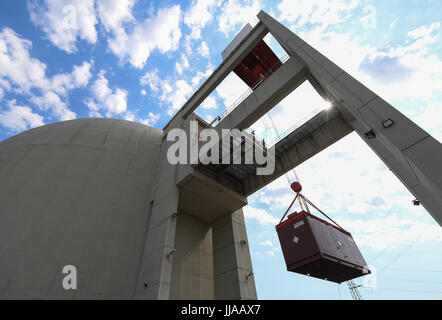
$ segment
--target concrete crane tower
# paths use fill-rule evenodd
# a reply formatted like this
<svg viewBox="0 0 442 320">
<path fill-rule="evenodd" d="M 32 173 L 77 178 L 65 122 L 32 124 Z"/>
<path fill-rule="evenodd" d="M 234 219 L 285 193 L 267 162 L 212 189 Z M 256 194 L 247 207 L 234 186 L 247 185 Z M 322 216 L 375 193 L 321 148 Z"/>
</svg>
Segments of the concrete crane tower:
<svg viewBox="0 0 442 320">
<path fill-rule="evenodd" d="M 247 197 L 340 139 L 355 131 L 395 174 L 438 223 L 442 224 L 442 145 L 401 113 L 262 10 L 258 24 L 242 36 L 240 41 L 225 55 L 224 60 L 162 130 L 123 120 L 107 119 L 81 119 L 51 124 L 24 132 L 0 143 L 0 299 L 22 298 L 41 299 L 257 299 L 256 290 L 242 208 L 247 205 Z M 172 143 L 166 137 L 171 130 L 178 128 L 188 131 L 192 120 L 198 121 L 200 128 L 229 129 L 247 129 L 305 81 L 309 81 L 322 97 L 335 107 L 321 112 L 275 144 L 275 171 L 269 175 L 256 175 L 257 164 L 170 164 L 167 160 L 167 152 Z M 265 76 L 257 87 L 214 126 L 201 120 L 194 112 L 210 93 L 255 50 L 269 32 L 290 56 Z M 78 287 L 66 290 L 63 284 L 66 266 L 75 266 Z"/>
</svg>

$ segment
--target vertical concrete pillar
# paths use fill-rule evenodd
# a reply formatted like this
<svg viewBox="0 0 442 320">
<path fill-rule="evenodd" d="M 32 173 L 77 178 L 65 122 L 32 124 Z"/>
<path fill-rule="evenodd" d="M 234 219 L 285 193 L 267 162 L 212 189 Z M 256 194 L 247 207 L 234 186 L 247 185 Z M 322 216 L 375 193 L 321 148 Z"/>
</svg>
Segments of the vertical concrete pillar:
<svg viewBox="0 0 442 320">
<path fill-rule="evenodd" d="M 256 290 L 249 248 L 243 213 L 242 209 L 230 214 L 226 215 L 213 223 L 212 227 L 213 245 L 214 283 L 215 299 L 248 299 L 252 300 L 257 299 Z"/>
<path fill-rule="evenodd" d="M 171 279 L 175 241 L 176 219 L 178 208 L 178 203 L 179 191 L 176 185 L 176 179 L 177 167 L 170 165 L 167 159 L 167 150 L 170 143 L 163 140 L 160 158 L 154 199 L 152 200 L 151 209 L 145 243 L 145 247 L 138 278 L 135 299 L 169 299 L 170 295 Z"/>
<path fill-rule="evenodd" d="M 183 299 L 190 300 L 201 299 L 205 300 L 214 299 L 213 270 L 212 231 L 210 226 L 202 220 L 189 214 L 180 211 L 177 218 L 177 222 L 175 242 L 176 252 L 173 257 L 172 284 L 170 294 L 170 299 Z"/>
</svg>

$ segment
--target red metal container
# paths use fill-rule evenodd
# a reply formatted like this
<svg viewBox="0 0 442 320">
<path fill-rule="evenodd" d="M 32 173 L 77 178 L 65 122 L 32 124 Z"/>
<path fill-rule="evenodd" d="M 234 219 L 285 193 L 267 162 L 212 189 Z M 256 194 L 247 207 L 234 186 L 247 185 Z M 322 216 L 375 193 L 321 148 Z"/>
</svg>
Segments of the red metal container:
<svg viewBox="0 0 442 320">
<path fill-rule="evenodd" d="M 276 228 L 288 271 L 290 271 L 338 283 L 344 282 L 370 273 L 365 261 L 354 241 L 350 233 L 307 212 L 301 211 L 289 215 L 287 219 L 276 226 Z"/>
<path fill-rule="evenodd" d="M 254 89 L 258 86 L 275 71 L 283 64 L 279 59 L 273 52 L 269 46 L 263 41 L 260 41 L 257 45 L 244 59 L 234 70 L 234 71 L 250 88 Z"/>
</svg>

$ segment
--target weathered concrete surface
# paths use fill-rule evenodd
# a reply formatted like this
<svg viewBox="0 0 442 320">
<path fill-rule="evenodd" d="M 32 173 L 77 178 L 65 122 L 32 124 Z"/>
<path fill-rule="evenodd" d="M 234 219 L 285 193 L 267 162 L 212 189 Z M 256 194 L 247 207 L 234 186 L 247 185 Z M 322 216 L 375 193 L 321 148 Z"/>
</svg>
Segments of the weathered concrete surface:
<svg viewBox="0 0 442 320">
<path fill-rule="evenodd" d="M 210 176 L 196 170 L 191 164 L 171 165 L 167 158 L 167 150 L 174 142 L 164 139 L 161 147 L 160 158 L 154 192 L 152 194 L 152 208 L 142 261 L 138 278 L 135 299 L 210 299 L 245 298 L 254 296 L 244 290 L 240 291 L 236 290 L 234 296 L 225 290 L 226 295 L 218 293 L 220 286 L 234 288 L 241 288 L 240 277 L 230 277 L 223 282 L 216 281 L 215 267 L 219 264 L 214 255 L 214 247 L 212 243 L 213 225 L 214 221 L 223 217 L 230 216 L 232 211 L 238 209 L 247 204 L 247 199 Z M 190 132 L 190 121 L 195 119 L 195 114 L 191 114 L 180 126 L 185 132 Z M 230 260 L 224 262 L 233 267 L 238 263 L 234 254 Z M 241 253 L 250 255 L 248 246 Z M 230 235 L 233 237 L 233 225 L 230 225 Z M 254 279 L 250 278 L 248 283 L 254 286 Z M 249 259 L 249 269 L 253 268 Z"/>
<path fill-rule="evenodd" d="M 122 120 L 100 119 L 79 119 L 40 127 L 18 135 L 0 143 L 0 299 L 26 298 L 35 299 L 131 299 L 134 295 L 137 276 L 142 255 L 149 214 L 149 194 L 151 194 L 158 164 L 162 132 L 144 125 Z M 65 265 L 75 265 L 78 273 L 78 290 L 65 291 L 62 286 L 62 270 Z"/>
<path fill-rule="evenodd" d="M 179 211 L 177 218 L 177 225 L 175 243 L 177 252 L 173 257 L 172 277 L 170 295 L 170 299 L 202 299 L 206 300 L 215 298 L 214 293 L 213 255 L 212 236 L 212 228 L 202 220 L 186 213 Z"/>
<path fill-rule="evenodd" d="M 212 224 L 213 250 L 214 283 L 215 285 L 215 299 L 229 299 L 256 300 L 257 296 L 247 235 L 244 219 L 243 210 L 240 209 L 219 219 Z"/>
</svg>

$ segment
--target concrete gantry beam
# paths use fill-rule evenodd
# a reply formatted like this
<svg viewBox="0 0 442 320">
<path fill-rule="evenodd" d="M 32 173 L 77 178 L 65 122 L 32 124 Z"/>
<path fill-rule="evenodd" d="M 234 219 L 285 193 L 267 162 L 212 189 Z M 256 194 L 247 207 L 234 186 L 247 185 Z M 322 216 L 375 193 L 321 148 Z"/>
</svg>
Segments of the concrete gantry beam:
<svg viewBox="0 0 442 320">
<path fill-rule="evenodd" d="M 280 67 L 230 113 L 221 121 L 216 126 L 216 130 L 236 128 L 242 130 L 249 127 L 263 116 L 289 94 L 304 82 L 308 73 L 305 63 L 295 55 Z"/>
<path fill-rule="evenodd" d="M 240 43 L 236 48 L 218 67 L 212 74 L 175 115 L 162 130 L 167 131 L 171 128 L 176 127 L 176 124 L 181 122 L 180 118 L 187 118 L 215 89 L 229 74 L 249 53 L 266 35 L 268 31 L 262 23 L 258 23 L 249 34 Z"/>
<path fill-rule="evenodd" d="M 337 110 L 326 110 L 320 113 L 277 143 L 275 147 L 276 151 L 275 170 L 272 175 L 262 176 L 252 175 L 245 178 L 243 182 L 246 197 L 252 194 L 318 153 L 347 135 L 353 131 L 353 128 L 342 118 Z"/>
</svg>

